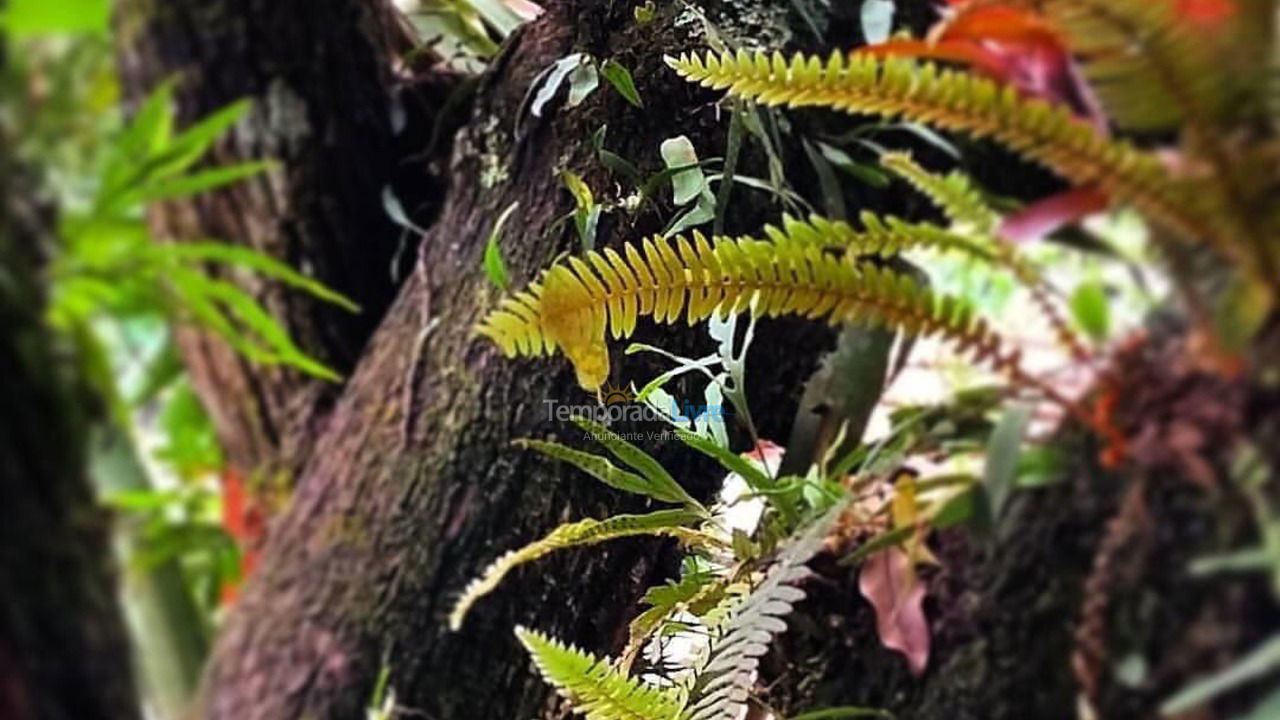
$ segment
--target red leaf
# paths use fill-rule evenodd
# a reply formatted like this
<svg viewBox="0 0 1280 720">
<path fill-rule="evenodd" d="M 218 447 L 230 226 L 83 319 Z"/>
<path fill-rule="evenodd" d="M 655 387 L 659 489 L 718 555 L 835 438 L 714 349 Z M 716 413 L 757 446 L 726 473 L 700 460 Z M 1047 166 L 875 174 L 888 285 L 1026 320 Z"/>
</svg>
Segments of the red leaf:
<svg viewBox="0 0 1280 720">
<path fill-rule="evenodd" d="M 1085 81 L 1063 39 L 1041 15 L 1030 11 L 1005 5 L 981 3 L 957 5 L 949 17 L 934 27 L 927 41 L 897 40 L 861 48 L 857 52 L 880 56 L 900 55 L 967 64 L 974 70 L 1015 88 L 1023 95 L 1061 104 L 1105 133 L 1107 126 L 1099 104 Z"/>
<path fill-rule="evenodd" d="M 883 646 L 903 654 L 913 674 L 919 677 L 926 668 L 930 650 L 930 640 L 928 622 L 923 610 L 924 584 L 916 575 L 909 557 L 902 549 L 891 547 L 868 557 L 859 573 L 859 588 L 864 597 L 872 604 L 877 616 L 877 630 Z"/>
<path fill-rule="evenodd" d="M 1079 220 L 1090 214 L 1104 210 L 1109 206 L 1108 196 L 1095 186 L 1084 186 L 1071 189 L 1036 201 L 1017 212 L 1005 218 L 1001 225 L 1000 235 L 1011 241 L 1018 242 L 1036 239 L 1065 225 Z"/>
</svg>

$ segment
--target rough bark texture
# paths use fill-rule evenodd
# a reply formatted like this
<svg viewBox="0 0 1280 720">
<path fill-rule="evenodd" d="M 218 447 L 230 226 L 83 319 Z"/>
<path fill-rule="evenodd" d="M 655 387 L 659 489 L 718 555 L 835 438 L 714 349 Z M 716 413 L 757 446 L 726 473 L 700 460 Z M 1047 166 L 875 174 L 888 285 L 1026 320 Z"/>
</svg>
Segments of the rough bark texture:
<svg viewBox="0 0 1280 720">
<path fill-rule="evenodd" d="M 397 195 L 415 223 L 427 224 L 439 205 L 440 189 L 430 168 L 442 155 L 427 148 L 434 130 L 447 139 L 449 126 L 434 127 L 440 109 L 422 103 L 442 101 L 455 83 L 446 74 L 417 75 L 399 59 L 410 47 L 401 19 L 387 2 L 313 2 L 306 0 L 201 0 L 179 3 L 130 0 L 119 5 L 117 19 L 122 80 L 136 101 L 168 77 L 178 77 L 179 122 L 192 122 L 237 99 L 251 98 L 254 111 L 216 151 L 216 163 L 271 158 L 279 163 L 273 170 L 228 190 L 165 205 L 151 215 L 155 235 L 169 239 L 215 238 L 244 244 L 302 269 L 356 301 L 363 310 L 357 315 L 249 276 L 236 279 L 270 308 L 303 347 L 342 374 L 351 371 L 409 268 L 415 237 L 393 223 L 383 206 L 383 192 Z M 185 329 L 179 336 L 184 359 L 231 462 L 246 473 L 294 472 L 318 432 L 316 425 L 340 387 L 286 370 L 253 366 L 213 336 Z"/>
<path fill-rule="evenodd" d="M 18 173 L 3 154 L 5 138 L 0 137 L 0 312 L 0 516 L 0 583 L 5 598 L 0 603 L 0 716 L 10 720 L 126 720 L 139 717 L 127 641 L 117 601 L 107 515 L 97 504 L 86 473 L 87 413 L 90 395 L 77 373 L 78 363 L 57 345 L 44 322 L 41 283 L 42 258 L 53 239 L 48 233 L 53 221 L 21 188 L 33 178 Z"/>
</svg>

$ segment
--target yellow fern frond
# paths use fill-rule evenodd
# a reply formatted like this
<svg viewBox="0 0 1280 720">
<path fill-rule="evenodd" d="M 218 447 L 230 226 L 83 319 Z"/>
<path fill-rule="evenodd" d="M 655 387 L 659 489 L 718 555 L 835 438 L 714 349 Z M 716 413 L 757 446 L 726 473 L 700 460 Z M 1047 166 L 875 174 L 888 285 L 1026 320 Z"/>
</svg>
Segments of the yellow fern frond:
<svg viewBox="0 0 1280 720">
<path fill-rule="evenodd" d="M 873 262 L 833 255 L 810 243 L 783 236 L 769 242 L 751 238 L 706 237 L 695 232 L 691 239 L 684 236 L 668 239 L 657 236 L 623 246 L 623 255 L 611 249 L 571 258 L 546 270 L 531 290 L 503 303 L 481 323 L 477 331 L 495 341 L 507 355 L 539 354 L 559 346 L 574 365 L 581 385 L 594 392 L 608 376 L 607 332 L 615 338 L 631 336 L 639 316 L 652 316 L 658 323 L 673 323 L 683 316 L 690 326 L 713 315 L 737 314 L 752 305 L 761 316 L 796 315 L 835 323 L 846 322 L 889 327 L 913 334 L 936 335 L 950 340 L 959 351 L 1019 377 L 1017 352 L 1005 353 L 1000 338 L 966 303 L 927 291 L 908 276 Z"/>
<path fill-rule="evenodd" d="M 713 543 L 710 537 L 687 526 L 702 519 L 702 514 L 686 510 L 662 510 L 642 515 L 617 515 L 603 520 L 587 519 L 559 526 L 546 536 L 519 549 L 506 553 L 490 564 L 480 576 L 470 583 L 459 598 L 449 618 L 449 626 L 453 631 L 459 629 L 471 607 L 481 598 L 496 589 L 506 575 L 518 566 L 534 561 L 559 550 L 595 544 L 619 538 L 641 535 L 670 536 L 691 544 Z"/>
<path fill-rule="evenodd" d="M 993 234 L 996 230 L 1000 218 L 985 202 L 967 174 L 955 169 L 946 175 L 930 172 L 919 165 L 908 152 L 889 152 L 881 155 L 880 164 L 905 180 L 936 204 L 942 210 L 953 225 L 982 234 Z"/>
<path fill-rule="evenodd" d="M 867 55 L 832 54 L 827 61 L 796 54 L 789 62 L 782 55 L 744 52 L 685 56 L 666 60 L 685 79 L 771 105 L 827 107 L 843 111 L 909 119 L 980 136 L 990 136 L 1028 158 L 1041 163 L 1076 184 L 1095 184 L 1113 199 L 1129 203 L 1186 239 L 1206 241 L 1226 256 L 1239 259 L 1239 247 L 1228 238 L 1220 237 L 1212 218 L 1222 215 L 1214 193 L 1197 193 L 1185 182 L 1173 180 L 1156 156 L 1098 132 L 1093 126 L 1072 116 L 1068 110 L 1037 99 L 1023 98 L 1012 88 L 972 74 L 898 57 L 880 59 Z"/>
<path fill-rule="evenodd" d="M 804 221 L 785 214 L 780 226 L 769 224 L 763 228 L 764 236 L 777 245 L 794 243 L 827 249 L 843 250 L 855 256 L 888 257 L 912 250 L 931 250 L 945 253 L 951 252 L 994 264 L 1000 260 L 989 244 L 927 222 L 909 222 L 893 216 L 881 216 L 869 211 L 859 213 L 860 230 L 845 222 L 812 215 Z"/>
</svg>

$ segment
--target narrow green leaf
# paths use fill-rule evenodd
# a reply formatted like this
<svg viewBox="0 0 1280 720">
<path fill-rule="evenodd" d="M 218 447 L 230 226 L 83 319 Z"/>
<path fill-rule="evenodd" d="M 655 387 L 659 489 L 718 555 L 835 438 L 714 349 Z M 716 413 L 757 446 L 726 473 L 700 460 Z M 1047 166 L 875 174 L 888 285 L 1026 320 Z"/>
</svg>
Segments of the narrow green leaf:
<svg viewBox="0 0 1280 720">
<path fill-rule="evenodd" d="M 617 467 L 608 459 L 598 455 L 581 451 L 555 442 L 532 439 L 521 439 L 514 442 L 517 446 L 530 449 L 552 458 L 566 462 L 594 477 L 610 487 L 627 492 L 653 497 L 650 484 L 645 478 Z M 662 498 L 656 498 L 665 501 L 669 501 Z"/>
<path fill-rule="evenodd" d="M 859 563 L 871 554 L 890 547 L 899 546 L 915 534 L 917 528 L 910 526 L 903 526 L 878 535 L 865 542 L 853 552 L 841 559 L 839 564 L 843 566 L 851 566 Z"/>
<path fill-rule="evenodd" d="M 688 446 L 714 459 L 729 471 L 742 477 L 749 487 L 755 491 L 771 488 L 774 484 L 771 478 L 754 463 L 707 438 L 676 426 L 674 430 L 678 438 Z"/>
<path fill-rule="evenodd" d="M 669 502 L 679 502 L 701 511 L 706 509 L 682 488 L 657 460 L 604 426 L 589 419 L 580 417 L 573 420 L 576 424 L 591 435 L 593 440 L 605 447 L 617 458 L 643 475 L 649 481 L 649 495 Z"/>
<path fill-rule="evenodd" d="M 128 201 L 151 202 L 179 197 L 190 196 L 228 185 L 258 174 L 273 166 L 270 161 L 250 161 L 246 162 L 222 166 L 171 179 L 156 181 L 127 196 Z"/>
<path fill-rule="evenodd" d="M 512 202 L 500 215 L 495 222 L 487 240 L 483 263 L 486 274 L 493 284 L 504 291 L 509 289 L 509 276 L 501 252 L 499 244 L 506 222 L 519 205 L 519 202 Z"/>
<path fill-rule="evenodd" d="M 216 262 L 229 266 L 252 270 L 272 279 L 276 280 L 357 314 L 361 308 L 347 297 L 329 288 L 314 278 L 307 277 L 281 261 L 247 247 L 212 241 L 201 241 L 159 246 L 163 256 L 181 261 Z"/>
<path fill-rule="evenodd" d="M 983 486 L 991 503 L 992 518 L 998 520 L 1004 503 L 1015 484 L 1024 434 L 1032 416 L 1032 407 L 1025 404 L 1011 406 L 998 421 L 989 439 L 986 450 Z"/>
<path fill-rule="evenodd" d="M 628 102 L 637 107 L 643 107 L 643 102 L 634 83 L 632 76 L 628 69 L 616 60 L 608 59 L 601 66 L 600 71 L 606 79 Z"/>
</svg>

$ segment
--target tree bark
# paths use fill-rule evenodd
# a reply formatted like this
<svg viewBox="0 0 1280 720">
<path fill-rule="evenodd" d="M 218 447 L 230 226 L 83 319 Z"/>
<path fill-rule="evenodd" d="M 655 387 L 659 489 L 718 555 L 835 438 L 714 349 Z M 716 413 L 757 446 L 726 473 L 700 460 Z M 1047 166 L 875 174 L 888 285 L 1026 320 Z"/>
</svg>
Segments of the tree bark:
<svg viewBox="0 0 1280 720">
<path fill-rule="evenodd" d="M 233 278 L 263 302 L 306 350 L 344 375 L 352 369 L 408 271 L 417 237 L 394 223 L 383 206 L 384 193 L 397 196 L 413 221 L 426 226 L 438 208 L 442 189 L 438 164 L 447 158 L 450 125 L 440 106 L 457 83 L 448 73 L 421 73 L 404 61 L 412 44 L 400 17 L 387 1 L 211 0 L 178 3 L 126 0 L 116 10 L 121 80 L 135 102 L 168 77 L 178 78 L 179 122 L 192 122 L 242 97 L 254 101 L 252 113 L 216 150 L 213 162 L 274 159 L 274 169 L 226 190 L 166 204 L 151 213 L 152 232 L 160 239 L 212 238 L 240 243 L 298 267 L 357 302 L 362 309 L 357 315 L 249 275 Z M 229 461 L 247 475 L 265 478 L 282 471 L 291 480 L 341 387 L 285 369 L 253 366 L 214 336 L 183 328 L 178 337 L 184 360 L 203 403 L 210 412 Z M 446 140 L 428 148 L 435 136 Z"/>
<path fill-rule="evenodd" d="M 652 47 L 685 47 L 696 41 L 664 22 L 636 26 L 627 4 L 565 4 L 517 34 L 482 83 L 471 119 L 456 140 L 450 191 L 440 217 L 422 242 L 420 265 L 366 351 L 301 478 L 290 511 L 272 530 L 266 556 L 219 640 L 204 686 L 204 710 L 210 718 L 348 717 L 367 702 L 375 675 L 385 659 L 400 703 L 431 717 L 529 717 L 543 712 L 549 690 L 531 674 L 510 630 L 517 621 L 538 627 L 597 651 L 616 650 L 636 598 L 656 573 L 670 573 L 652 543 L 630 542 L 559 559 L 518 577 L 482 605 L 460 633 L 449 634 L 442 623 L 457 592 L 495 556 L 567 520 L 638 507 L 574 474 L 510 447 L 513 437 L 567 435 L 571 426 L 549 419 L 543 400 L 588 404 L 564 361 L 506 361 L 471 329 L 499 295 L 480 269 L 485 238 L 502 209 L 519 202 L 501 245 L 518 285 L 577 241 L 567 225 L 548 231 L 573 204 L 554 170 L 573 167 L 598 189 L 612 187 L 592 156 L 591 134 L 606 121 L 619 153 L 658 168 L 657 147 L 664 138 L 684 132 L 713 154 L 723 141 L 706 96 L 666 71 Z M 574 113 L 550 108 L 542 120 L 520 112 L 530 84 L 541 70 L 575 49 L 617 58 L 632 68 L 648 105 L 641 111 L 603 90 Z M 825 330 L 777 325 L 759 344 L 753 362 L 777 370 L 756 388 L 755 402 L 772 410 L 764 432 L 778 438 L 789 420 L 803 378 L 813 365 L 795 352 L 796 344 L 822 347 Z M 656 453 L 672 472 L 707 492 L 721 475 L 668 443 Z M 628 219 L 619 214 L 602 223 L 600 239 L 613 242 L 657 229 L 656 215 Z M 619 357 L 615 378 L 642 380 L 658 373 L 652 361 Z M 676 351 L 710 350 L 709 340 L 688 331 L 663 343 Z M 734 216 L 732 230 L 759 225 L 766 213 L 749 209 Z"/>
<path fill-rule="evenodd" d="M 0 717 L 16 720 L 127 720 L 140 717 L 126 636 L 117 602 L 107 514 L 96 503 L 86 470 L 87 421 L 93 398 L 79 374 L 79 363 L 58 345 L 43 320 L 42 259 L 52 245 L 53 217 L 20 188 L 33 179 L 14 165 L 4 150 L 7 140 L 0 136 L 0 323 L 0 460 L 0 587 L 5 588 L 0 610 Z"/>
</svg>

